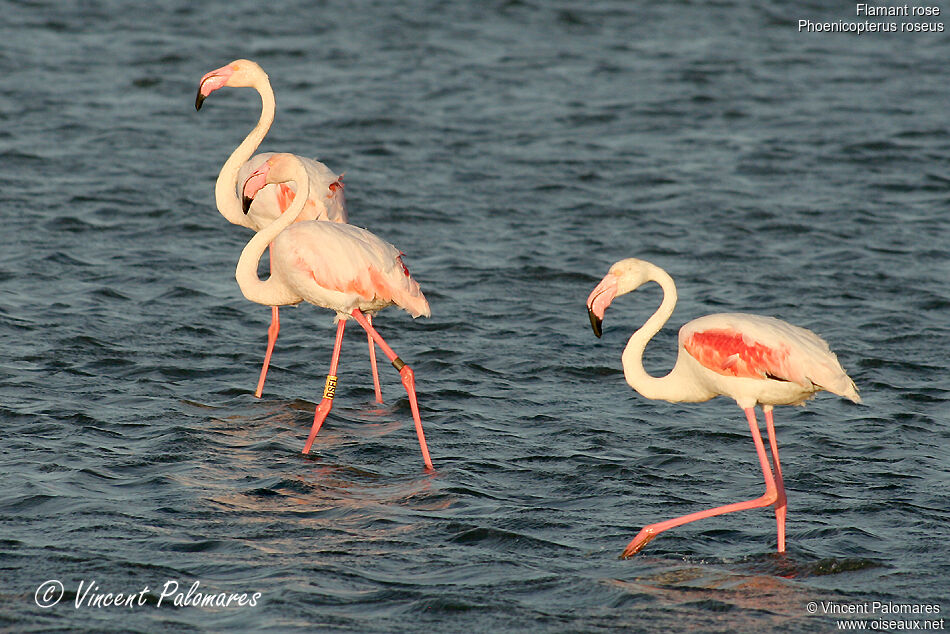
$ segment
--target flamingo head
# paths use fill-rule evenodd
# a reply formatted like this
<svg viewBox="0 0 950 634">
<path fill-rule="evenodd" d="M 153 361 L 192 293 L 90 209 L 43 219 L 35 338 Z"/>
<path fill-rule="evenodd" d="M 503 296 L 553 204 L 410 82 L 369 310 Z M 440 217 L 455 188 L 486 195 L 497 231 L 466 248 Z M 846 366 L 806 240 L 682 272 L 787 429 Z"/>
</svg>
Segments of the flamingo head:
<svg viewBox="0 0 950 634">
<path fill-rule="evenodd" d="M 300 173 L 305 170 L 299 158 L 292 154 L 280 153 L 272 156 L 266 161 L 246 179 L 242 189 L 243 208 L 246 215 L 254 198 L 258 191 L 267 185 L 292 181 L 296 181 L 304 177 Z"/>
<path fill-rule="evenodd" d="M 259 65 L 252 61 L 244 59 L 239 59 L 206 74 L 200 80 L 195 104 L 196 110 L 200 110 L 204 100 L 214 91 L 226 86 L 235 87 L 256 87 L 262 78 L 267 79 L 267 75 Z"/>
<path fill-rule="evenodd" d="M 266 186 L 266 179 L 267 171 L 262 171 L 267 164 L 266 163 L 250 175 L 245 181 L 242 190 L 242 202 L 243 212 L 247 215 L 254 198 L 259 190 Z"/>
<path fill-rule="evenodd" d="M 651 279 L 650 263 L 632 257 L 613 264 L 607 274 L 592 291 L 587 300 L 588 313 L 594 334 L 600 338 L 602 334 L 602 324 L 605 312 L 615 298 L 621 295 L 631 292 Z"/>
</svg>

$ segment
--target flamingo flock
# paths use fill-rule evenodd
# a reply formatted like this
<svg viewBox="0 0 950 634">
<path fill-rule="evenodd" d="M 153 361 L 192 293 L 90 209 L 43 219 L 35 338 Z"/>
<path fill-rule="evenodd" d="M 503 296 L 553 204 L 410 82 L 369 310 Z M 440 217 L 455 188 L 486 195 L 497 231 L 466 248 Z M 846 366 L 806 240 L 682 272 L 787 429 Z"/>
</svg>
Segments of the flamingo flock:
<svg viewBox="0 0 950 634">
<path fill-rule="evenodd" d="M 336 368 L 346 319 L 353 317 L 367 332 L 376 401 L 382 403 L 375 352 L 377 343 L 396 367 L 408 392 L 426 469 L 433 469 L 424 437 L 415 394 L 413 372 L 388 346 L 372 325 L 372 314 L 389 305 L 400 305 L 414 316 L 429 315 L 428 304 L 400 258 L 402 253 L 369 232 L 346 224 L 348 219 L 343 192 L 342 178 L 321 162 L 288 154 L 265 153 L 252 156 L 269 130 L 275 117 L 276 101 L 268 76 L 257 63 L 242 58 L 206 74 L 200 79 L 195 105 L 199 111 L 208 95 L 223 87 L 255 88 L 262 100 L 260 120 L 222 166 L 215 185 L 215 200 L 219 212 L 230 222 L 257 232 L 244 250 L 235 275 L 247 299 L 272 307 L 272 320 L 268 330 L 268 343 L 255 394 L 260 398 L 279 329 L 279 306 L 296 304 L 305 300 L 337 311 L 338 328 L 331 369 L 303 454 L 308 452 L 332 404 L 336 386 Z M 282 254 L 271 247 L 271 279 L 264 283 L 257 279 L 256 265 L 267 246 L 296 220 L 305 228 L 289 232 L 299 239 L 281 239 L 288 252 Z M 394 266 L 401 271 L 416 295 L 394 294 L 387 275 Z M 299 285 L 299 274 L 311 277 L 312 285 Z M 252 250 L 263 243 L 259 253 L 252 258 Z M 304 261 L 312 268 L 300 269 Z"/>
<path fill-rule="evenodd" d="M 253 87 L 263 100 L 260 120 L 222 166 L 214 188 L 217 209 L 229 222 L 255 231 L 238 259 L 235 277 L 246 299 L 273 308 L 267 348 L 255 395 L 260 398 L 279 329 L 278 307 L 306 302 L 336 312 L 336 338 L 322 397 L 302 452 L 308 454 L 318 432 L 332 408 L 343 336 L 347 320 L 354 319 L 367 333 L 376 399 L 382 401 L 374 348 L 378 346 L 399 373 L 408 397 L 425 467 L 433 469 L 420 418 L 413 370 L 393 350 L 372 325 L 372 316 L 387 306 L 397 306 L 415 317 L 431 315 L 427 300 L 402 260 L 402 252 L 369 231 L 349 224 L 341 177 L 321 162 L 286 153 L 254 154 L 275 119 L 275 97 L 267 75 L 259 65 L 249 60 L 236 60 L 201 77 L 195 105 L 199 111 L 206 97 L 222 87 Z M 860 403 L 857 388 L 825 341 L 813 332 L 772 317 L 739 313 L 712 314 L 690 321 L 680 328 L 677 360 L 669 374 L 656 378 L 645 371 L 642 361 L 645 347 L 671 317 L 678 297 L 673 280 L 662 268 L 643 260 L 628 258 L 615 263 L 586 299 L 593 333 L 600 338 L 605 312 L 615 299 L 651 282 L 659 283 L 664 295 L 658 310 L 630 337 L 621 357 L 626 382 L 644 398 L 674 402 L 703 402 L 718 396 L 730 397 L 744 411 L 765 482 L 765 493 L 757 498 L 700 511 L 644 526 L 621 554 L 622 559 L 634 555 L 661 532 L 691 522 L 741 510 L 772 507 L 776 516 L 778 553 L 784 552 L 787 503 L 772 412 L 775 405 L 800 405 L 823 390 Z M 269 247 L 270 275 L 265 281 L 258 278 L 258 262 Z M 754 408 L 763 410 L 769 446 L 766 450 Z"/>
<path fill-rule="evenodd" d="M 252 172 L 274 153 L 252 155 L 268 132 L 274 120 L 276 107 L 275 96 L 267 75 L 259 65 L 249 60 L 241 59 L 207 73 L 200 80 L 195 103 L 196 110 L 200 110 L 206 98 L 215 91 L 223 87 L 254 88 L 262 100 L 261 114 L 258 122 L 238 147 L 234 150 L 220 170 L 215 187 L 215 200 L 219 212 L 231 223 L 259 231 L 286 210 L 296 191 L 295 183 L 285 183 L 262 188 L 252 197 L 242 196 L 243 185 Z M 338 175 L 321 162 L 313 159 L 301 158 L 310 179 L 309 195 L 306 204 L 299 217 L 299 221 L 324 220 L 340 223 L 348 222 L 343 190 L 342 175 Z M 267 348 L 255 395 L 261 397 L 271 357 L 280 328 L 278 306 L 272 306 L 272 320 L 268 332 Z M 369 348 L 376 400 L 382 404 L 373 340 L 369 339 Z"/>
</svg>

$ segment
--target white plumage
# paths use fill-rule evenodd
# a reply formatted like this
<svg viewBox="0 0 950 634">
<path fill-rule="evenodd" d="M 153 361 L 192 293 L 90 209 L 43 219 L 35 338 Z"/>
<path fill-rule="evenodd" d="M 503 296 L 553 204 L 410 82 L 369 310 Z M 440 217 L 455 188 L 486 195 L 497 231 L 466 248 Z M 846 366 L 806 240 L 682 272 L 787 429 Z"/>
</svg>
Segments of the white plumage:
<svg viewBox="0 0 950 634">
<path fill-rule="evenodd" d="M 680 328 L 677 360 L 672 370 L 664 377 L 653 377 L 644 370 L 642 359 L 647 343 L 662 328 L 673 312 L 678 297 L 672 278 L 663 270 L 648 262 L 631 258 L 616 263 L 588 296 L 587 305 L 594 333 L 599 337 L 604 313 L 615 298 L 630 292 L 651 281 L 657 282 L 664 292 L 660 308 L 629 339 L 622 355 L 622 365 L 627 383 L 644 397 L 675 402 L 701 402 L 720 395 L 732 397 L 745 412 L 765 480 L 766 493 L 758 498 L 697 512 L 645 526 L 628 545 L 622 556 L 628 557 L 638 552 L 660 532 L 696 520 L 736 511 L 769 506 L 775 506 L 779 552 L 784 552 L 787 504 L 772 415 L 773 405 L 800 404 L 821 390 L 826 390 L 860 403 L 855 385 L 842 368 L 826 342 L 813 332 L 771 317 L 739 313 L 714 314 L 692 320 Z M 763 406 L 774 470 L 770 467 L 754 410 L 755 405 Z"/>
</svg>

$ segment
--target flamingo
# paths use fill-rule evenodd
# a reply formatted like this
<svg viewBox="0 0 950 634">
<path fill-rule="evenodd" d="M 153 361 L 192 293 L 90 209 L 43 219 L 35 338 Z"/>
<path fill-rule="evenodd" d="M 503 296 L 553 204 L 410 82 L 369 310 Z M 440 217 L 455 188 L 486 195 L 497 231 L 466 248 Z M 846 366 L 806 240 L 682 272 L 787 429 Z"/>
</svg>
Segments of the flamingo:
<svg viewBox="0 0 950 634">
<path fill-rule="evenodd" d="M 604 313 L 614 299 L 652 281 L 659 283 L 664 293 L 660 307 L 630 338 L 621 357 L 627 383 L 644 397 L 672 402 L 702 402 L 721 395 L 734 399 L 746 415 L 766 484 L 765 494 L 758 498 L 701 511 L 645 526 L 628 545 L 620 557 L 627 558 L 635 554 L 662 531 L 704 518 L 747 509 L 774 506 L 777 528 L 779 553 L 785 552 L 785 522 L 787 507 L 772 413 L 774 405 L 800 405 L 823 389 L 859 404 L 860 400 L 855 384 L 842 368 L 826 342 L 813 332 L 772 317 L 737 313 L 711 314 L 688 322 L 679 331 L 678 357 L 672 370 L 664 377 L 653 377 L 644 370 L 642 358 L 647 343 L 663 326 L 672 314 L 677 298 L 674 282 L 664 270 L 646 261 L 632 258 L 616 262 L 586 300 L 595 336 L 600 337 Z M 771 471 L 754 409 L 758 404 L 764 413 L 775 472 Z"/>
<path fill-rule="evenodd" d="M 417 434 L 426 468 L 433 469 L 425 439 L 417 402 L 413 369 L 397 356 L 370 323 L 368 316 L 390 305 L 396 305 L 414 317 L 430 315 L 429 304 L 401 258 L 402 252 L 365 229 L 346 224 L 323 221 L 294 222 L 305 206 L 309 187 L 307 167 L 293 154 L 277 154 L 267 159 L 249 178 L 244 194 L 254 195 L 254 189 L 265 185 L 296 182 L 297 193 L 287 211 L 253 236 L 243 250 L 236 268 L 235 277 L 245 297 L 251 301 L 271 306 L 297 304 L 304 301 L 335 311 L 337 324 L 336 340 L 322 400 L 316 409 L 313 424 L 302 453 L 308 453 L 323 422 L 331 410 L 337 384 L 337 370 L 343 334 L 347 320 L 353 318 L 384 353 L 399 373 L 408 395 Z M 270 278 L 264 282 L 258 278 L 257 268 L 261 255 L 272 241 L 272 265 Z"/>
<path fill-rule="evenodd" d="M 261 98 L 262 108 L 259 122 L 229 157 L 219 172 L 215 188 L 216 205 L 220 213 L 231 223 L 259 231 L 280 215 L 291 202 L 295 188 L 293 184 L 283 184 L 263 187 L 253 198 L 242 198 L 243 182 L 274 153 L 263 153 L 252 156 L 273 123 L 276 104 L 273 91 L 267 75 L 257 63 L 243 58 L 205 74 L 200 80 L 195 103 L 196 110 L 200 110 L 205 99 L 213 92 L 223 87 L 250 87 L 256 89 Z M 337 175 L 324 164 L 312 159 L 300 158 L 308 172 L 310 187 L 307 203 L 298 220 L 326 220 L 343 223 L 348 221 L 343 190 L 342 175 Z M 255 397 L 261 397 L 270 361 L 280 327 L 278 306 L 273 306 L 265 356 L 255 393 Z M 373 339 L 368 338 L 375 393 L 377 403 L 383 403 L 378 376 Z"/>
</svg>

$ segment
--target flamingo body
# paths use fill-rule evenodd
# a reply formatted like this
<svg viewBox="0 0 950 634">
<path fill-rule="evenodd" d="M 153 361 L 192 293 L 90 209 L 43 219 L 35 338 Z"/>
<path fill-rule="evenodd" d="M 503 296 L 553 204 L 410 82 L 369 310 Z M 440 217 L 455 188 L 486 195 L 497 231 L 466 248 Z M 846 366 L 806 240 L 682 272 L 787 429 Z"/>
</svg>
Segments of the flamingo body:
<svg viewBox="0 0 950 634">
<path fill-rule="evenodd" d="M 297 222 L 280 233 L 272 244 L 274 256 L 272 267 L 273 275 L 292 292 L 310 303 L 336 311 L 341 318 L 346 318 L 355 308 L 372 315 L 387 306 L 394 305 L 404 309 L 414 317 L 431 315 L 429 306 L 417 283 L 410 275 L 401 258 L 401 252 L 393 246 L 366 230 L 358 227 L 323 221 Z"/>
<path fill-rule="evenodd" d="M 713 396 L 726 395 L 734 398 L 741 407 L 753 404 L 785 405 L 802 403 L 824 389 L 853 400 L 858 399 L 853 383 L 841 367 L 827 343 L 813 332 L 772 317 L 740 313 L 711 314 L 684 324 L 679 333 L 679 346 L 702 369 L 690 379 L 706 385 Z"/>
<path fill-rule="evenodd" d="M 856 387 L 824 340 L 811 331 L 771 317 L 738 313 L 713 314 L 690 321 L 680 329 L 677 360 L 672 370 L 664 377 L 650 376 L 643 367 L 642 357 L 647 344 L 672 315 L 677 297 L 674 281 L 665 271 L 648 262 L 632 258 L 614 264 L 588 297 L 587 304 L 594 333 L 599 337 L 604 313 L 616 297 L 633 291 L 650 281 L 658 282 L 664 292 L 660 308 L 629 339 L 621 358 L 627 383 L 645 397 L 673 402 L 702 402 L 721 395 L 733 398 L 746 414 L 766 484 L 766 493 L 758 498 L 701 511 L 645 526 L 628 545 L 622 556 L 627 557 L 637 553 L 660 532 L 693 521 L 735 511 L 771 506 L 775 508 L 779 552 L 784 552 L 787 504 L 772 415 L 773 405 L 801 404 L 823 389 L 860 403 Z M 754 411 L 756 404 L 763 407 L 775 473 L 769 463 Z"/>
</svg>

